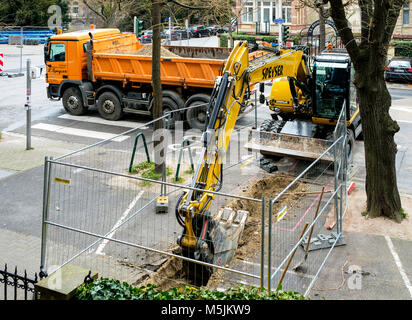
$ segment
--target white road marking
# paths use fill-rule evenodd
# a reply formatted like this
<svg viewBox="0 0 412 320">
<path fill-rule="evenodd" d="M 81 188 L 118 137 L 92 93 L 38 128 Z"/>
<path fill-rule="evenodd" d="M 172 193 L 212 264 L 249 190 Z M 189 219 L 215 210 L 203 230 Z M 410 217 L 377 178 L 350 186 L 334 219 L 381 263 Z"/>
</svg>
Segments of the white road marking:
<svg viewBox="0 0 412 320">
<path fill-rule="evenodd" d="M 121 142 L 131 137 L 128 136 L 121 136 L 114 138 L 117 134 L 112 134 L 96 131 L 80 129 L 74 128 L 43 123 L 39 123 L 32 126 L 33 129 L 39 129 L 53 132 L 60 133 L 77 136 L 86 137 L 104 140 L 113 138 L 113 141 Z"/>
<path fill-rule="evenodd" d="M 65 114 L 58 116 L 58 118 L 86 122 L 100 124 L 115 126 L 131 128 L 136 128 L 138 127 L 143 130 L 148 129 L 148 127 L 146 126 L 141 126 L 145 123 L 140 122 L 124 121 L 114 121 L 106 120 L 101 118 L 89 116 L 76 116 L 68 114 Z"/>
<path fill-rule="evenodd" d="M 403 120 L 393 119 L 396 120 L 397 122 L 406 123 L 412 123 L 412 121 Z"/>
<path fill-rule="evenodd" d="M 390 112 L 391 110 L 402 111 L 411 113 L 412 112 L 412 108 L 409 106 L 393 106 L 395 107 L 390 107 Z"/>
<path fill-rule="evenodd" d="M 114 235 L 116 231 L 115 229 L 119 226 L 128 215 L 135 205 L 144 192 L 143 189 L 133 200 L 130 204 L 129 206 L 122 215 L 121 217 L 116 223 L 111 230 L 114 230 L 106 237 L 111 239 Z M 96 254 L 101 255 L 106 255 L 103 251 L 105 247 L 109 241 L 108 239 L 104 239 L 95 252 Z"/>
<path fill-rule="evenodd" d="M 394 258 L 396 264 L 403 280 L 406 287 L 409 291 L 411 297 L 412 299 L 412 287 L 410 282 L 403 267 L 398 255 L 395 250 L 392 242 L 390 237 L 389 236 L 385 236 L 386 241 L 391 252 Z"/>
</svg>

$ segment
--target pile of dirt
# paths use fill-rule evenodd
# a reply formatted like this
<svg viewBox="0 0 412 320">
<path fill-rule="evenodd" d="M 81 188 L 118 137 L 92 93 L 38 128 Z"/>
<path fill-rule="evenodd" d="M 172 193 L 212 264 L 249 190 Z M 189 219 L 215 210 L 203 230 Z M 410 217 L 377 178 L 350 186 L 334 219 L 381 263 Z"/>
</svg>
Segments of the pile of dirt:
<svg viewBox="0 0 412 320">
<path fill-rule="evenodd" d="M 233 199 L 223 206 L 230 207 L 236 210 L 245 210 L 249 212 L 245 227 L 232 263 L 237 259 L 244 260 L 251 260 L 260 252 L 261 242 L 261 220 L 262 204 L 251 200 Z M 291 183 L 294 177 L 278 173 L 261 179 L 256 180 L 242 190 L 242 196 L 251 198 L 260 199 L 264 195 L 268 204 L 269 198 L 273 198 L 277 195 L 287 186 Z M 165 290 L 178 286 L 183 283 L 187 282 L 183 268 L 182 260 L 175 258 L 169 258 L 167 262 L 148 278 L 145 282 L 157 285 Z M 296 182 L 281 199 L 280 201 L 274 204 L 273 209 L 274 214 L 286 205 L 289 206 L 302 196 L 299 192 L 303 192 L 308 189 L 304 183 Z M 212 275 L 206 287 L 211 289 L 216 287 L 222 281 L 223 271 L 216 270 Z M 180 248 L 176 248 L 172 251 L 178 254 Z M 265 223 L 267 224 L 267 208 Z"/>
<path fill-rule="evenodd" d="M 262 204 L 254 201 L 239 199 L 233 199 L 226 206 L 237 210 L 245 210 L 249 212 L 242 238 L 239 243 L 239 247 L 235 254 L 235 258 L 247 259 L 252 257 L 255 253 L 260 251 L 261 233 L 261 226 Z M 258 180 L 248 186 L 243 192 L 242 196 L 258 199 L 260 199 L 264 196 L 266 200 L 266 218 L 268 215 L 268 203 L 270 198 L 274 198 L 292 182 L 294 177 L 282 174 L 276 174 Z M 292 194 L 295 192 L 305 192 L 307 187 L 303 183 L 297 182 L 288 190 L 287 194 L 282 196 L 280 201 L 274 203 L 272 211 L 274 215 L 286 205 L 289 207 L 298 199 L 303 195 L 299 194 Z M 293 218 L 293 217 L 286 215 L 284 219 Z"/>
<path fill-rule="evenodd" d="M 152 56 L 152 44 L 149 44 L 145 45 L 140 49 L 134 53 L 135 55 L 144 56 Z M 161 47 L 161 57 L 167 57 L 165 58 L 174 57 L 180 58 L 178 57 L 181 57 L 173 53 L 167 49 L 163 47 Z"/>
</svg>

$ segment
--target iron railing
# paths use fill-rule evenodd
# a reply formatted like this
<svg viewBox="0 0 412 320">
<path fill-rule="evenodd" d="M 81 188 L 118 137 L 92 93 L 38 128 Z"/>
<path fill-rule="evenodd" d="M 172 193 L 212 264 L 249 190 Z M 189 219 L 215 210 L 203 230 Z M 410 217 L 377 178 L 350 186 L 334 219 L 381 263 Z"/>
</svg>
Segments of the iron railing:
<svg viewBox="0 0 412 320">
<path fill-rule="evenodd" d="M 15 268 L 14 273 L 7 271 L 7 263 L 3 269 L 5 270 L 0 270 L 0 283 L 3 283 L 3 290 L 0 290 L 0 297 L 4 300 L 10 300 L 9 297 L 13 296 L 12 300 L 29 300 L 29 298 L 36 300 L 38 299 L 38 291 L 37 293 L 34 286 L 38 281 L 38 277 L 36 272 L 33 279 L 28 277 L 26 269 L 23 276 L 18 274 L 17 265 Z"/>
</svg>

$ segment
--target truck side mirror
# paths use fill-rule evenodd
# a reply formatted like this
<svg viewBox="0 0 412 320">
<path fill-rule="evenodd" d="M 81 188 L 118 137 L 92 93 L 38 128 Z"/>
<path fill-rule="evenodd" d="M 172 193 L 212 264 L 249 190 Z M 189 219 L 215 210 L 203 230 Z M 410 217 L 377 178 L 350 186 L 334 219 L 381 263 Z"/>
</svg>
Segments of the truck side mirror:
<svg viewBox="0 0 412 320">
<path fill-rule="evenodd" d="M 260 82 L 259 85 L 259 91 L 262 93 L 264 93 L 265 89 L 265 83 L 264 82 Z"/>
</svg>

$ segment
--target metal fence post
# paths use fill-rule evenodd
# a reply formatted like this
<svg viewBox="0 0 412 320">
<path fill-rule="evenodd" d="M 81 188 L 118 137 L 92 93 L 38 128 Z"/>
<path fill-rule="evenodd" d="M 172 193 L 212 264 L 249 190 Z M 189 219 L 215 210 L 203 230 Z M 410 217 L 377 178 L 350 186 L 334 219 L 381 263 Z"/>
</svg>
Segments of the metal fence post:
<svg viewBox="0 0 412 320">
<path fill-rule="evenodd" d="M 263 288 L 264 286 L 264 252 L 265 244 L 264 246 L 265 232 L 265 209 L 266 203 L 265 198 L 266 197 L 262 196 L 262 206 L 261 225 L 261 252 L 260 271 L 260 287 Z"/>
<path fill-rule="evenodd" d="M 337 152 L 338 144 L 336 143 L 333 149 L 333 157 L 334 163 L 333 161 L 334 167 L 334 189 L 335 193 L 337 191 L 338 185 L 338 179 L 337 164 L 338 166 Z M 335 206 L 336 225 L 339 230 L 339 220 L 338 197 L 338 193 L 336 193 L 335 196 L 334 202 Z M 334 137 L 334 141 L 335 143 L 338 138 L 338 133 L 336 129 L 339 125 L 339 119 L 333 135 Z M 338 233 L 339 235 L 339 231 L 338 229 Z"/>
<path fill-rule="evenodd" d="M 27 95 L 25 107 L 26 111 L 26 150 L 30 150 L 31 148 L 31 71 L 30 73 L 31 60 L 27 58 L 27 63 L 26 86 L 27 84 L 26 93 L 26 97 Z"/>
<path fill-rule="evenodd" d="M 271 291 L 271 276 L 272 264 L 271 260 L 272 238 L 272 199 L 269 199 L 269 207 L 268 222 L 269 222 L 268 229 L 268 270 L 267 291 L 269 295 Z"/>
<path fill-rule="evenodd" d="M 51 172 L 51 164 L 47 156 L 45 157 L 44 174 L 43 200 L 42 228 L 41 252 L 40 273 L 40 279 L 48 275 L 45 269 L 46 250 L 47 234 L 47 226 L 46 222 L 48 218 L 48 214 L 50 198 L 50 194 Z M 54 158 L 50 157 L 50 161 Z"/>
</svg>

